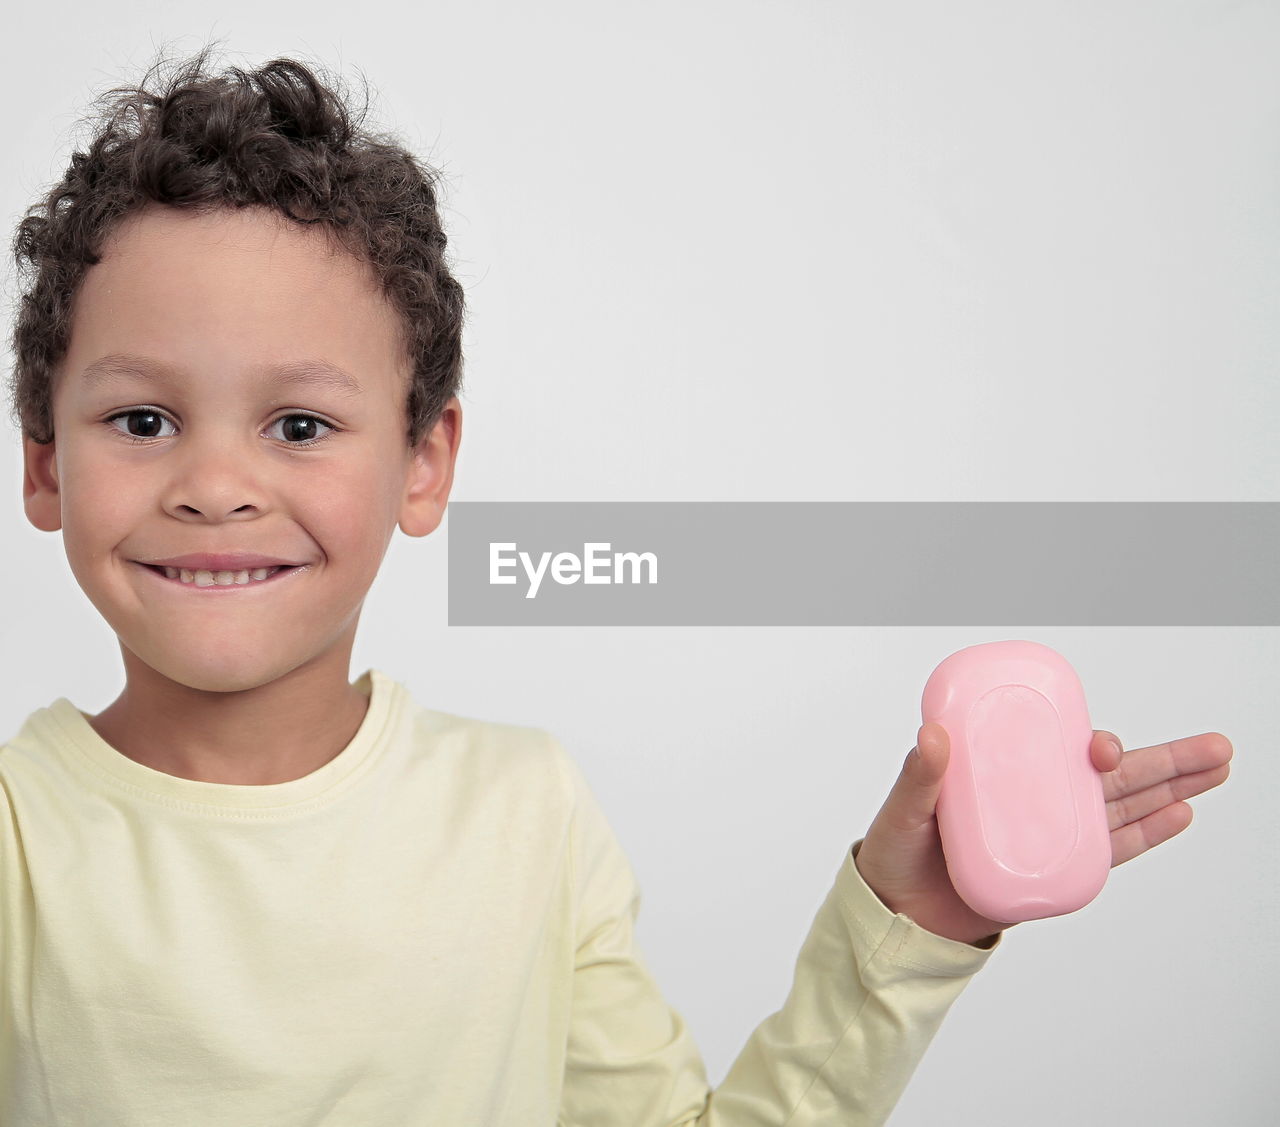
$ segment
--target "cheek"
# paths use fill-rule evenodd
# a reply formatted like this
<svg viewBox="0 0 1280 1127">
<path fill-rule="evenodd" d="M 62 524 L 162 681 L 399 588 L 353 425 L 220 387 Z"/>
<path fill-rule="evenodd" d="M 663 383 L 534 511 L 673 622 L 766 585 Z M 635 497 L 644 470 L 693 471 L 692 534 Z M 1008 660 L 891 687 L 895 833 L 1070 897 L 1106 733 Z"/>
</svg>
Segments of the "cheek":
<svg viewBox="0 0 1280 1127">
<path fill-rule="evenodd" d="M 326 466 L 317 476 L 318 488 L 306 492 L 305 511 L 296 514 L 298 520 L 306 525 L 317 539 L 349 551 L 380 552 L 388 523 L 394 524 L 394 514 L 398 512 L 399 498 L 395 484 L 382 467 L 366 465 L 358 466 Z"/>
<path fill-rule="evenodd" d="M 63 523 L 63 538 L 70 556 L 73 552 L 95 554 L 106 552 L 132 529 L 139 511 L 147 506 L 147 493 L 138 479 L 117 467 L 98 462 L 82 464 L 69 460 L 60 479 L 61 508 Z"/>
</svg>

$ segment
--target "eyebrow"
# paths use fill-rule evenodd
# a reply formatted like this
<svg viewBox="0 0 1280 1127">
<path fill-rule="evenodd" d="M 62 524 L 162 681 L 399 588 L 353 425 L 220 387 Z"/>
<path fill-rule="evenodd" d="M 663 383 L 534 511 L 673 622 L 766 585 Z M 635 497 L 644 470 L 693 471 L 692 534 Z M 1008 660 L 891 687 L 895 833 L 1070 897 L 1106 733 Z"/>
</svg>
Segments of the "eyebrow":
<svg viewBox="0 0 1280 1127">
<path fill-rule="evenodd" d="M 322 359 L 301 359 L 259 369 L 261 378 L 279 383 L 307 385 L 324 388 L 348 397 L 361 396 L 362 388 L 352 375 L 340 367 Z M 172 382 L 178 374 L 178 370 L 165 362 L 146 357 L 114 352 L 102 357 L 87 366 L 81 374 L 91 389 L 116 379 L 132 377 L 157 382 Z"/>
</svg>

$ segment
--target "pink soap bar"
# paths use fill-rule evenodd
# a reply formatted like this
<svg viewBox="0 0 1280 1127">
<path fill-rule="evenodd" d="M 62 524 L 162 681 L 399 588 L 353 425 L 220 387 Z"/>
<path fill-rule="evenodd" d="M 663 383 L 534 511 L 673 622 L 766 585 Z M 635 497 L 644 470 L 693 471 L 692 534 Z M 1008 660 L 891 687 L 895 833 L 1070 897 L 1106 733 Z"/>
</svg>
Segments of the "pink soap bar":
<svg viewBox="0 0 1280 1127">
<path fill-rule="evenodd" d="M 978 913 L 998 922 L 1012 923 L 1070 913 L 1090 902 L 1101 891 L 1111 867 L 1111 847 L 1101 775 L 1091 762 L 1089 749 L 1093 736 L 1082 685 L 1068 662 L 1053 649 L 1033 641 L 1008 640 L 970 646 L 948 656 L 929 676 L 922 699 L 922 721 L 942 724 L 950 738 L 950 759 L 937 804 L 937 821 L 950 878 L 959 895 Z"/>
</svg>

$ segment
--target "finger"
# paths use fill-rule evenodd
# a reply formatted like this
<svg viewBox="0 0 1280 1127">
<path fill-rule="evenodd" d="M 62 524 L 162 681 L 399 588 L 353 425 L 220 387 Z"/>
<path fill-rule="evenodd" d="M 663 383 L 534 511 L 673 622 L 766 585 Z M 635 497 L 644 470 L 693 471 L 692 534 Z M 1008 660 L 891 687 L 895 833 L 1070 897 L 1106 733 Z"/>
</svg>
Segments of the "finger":
<svg viewBox="0 0 1280 1127">
<path fill-rule="evenodd" d="M 1170 779 L 1224 766 L 1232 758 L 1233 749 L 1229 740 L 1220 733 L 1210 732 L 1125 752 L 1115 769 L 1103 774 L 1104 798 L 1109 801 L 1134 794 Z"/>
<path fill-rule="evenodd" d="M 1106 731 L 1096 730 L 1091 745 L 1091 755 L 1093 764 L 1098 771 L 1105 772 L 1115 770 L 1120 763 L 1123 750 L 1120 740 L 1112 733 Z"/>
<path fill-rule="evenodd" d="M 1180 802 L 1165 807 L 1141 819 L 1112 832 L 1111 836 L 1113 868 L 1130 860 L 1151 848 L 1171 838 L 1186 829 L 1193 819 L 1193 810 L 1188 804 Z"/>
<path fill-rule="evenodd" d="M 1129 795 L 1109 801 L 1106 805 L 1109 827 L 1113 831 L 1127 824 L 1138 821 L 1155 811 L 1204 792 L 1224 782 L 1229 773 L 1229 767 L 1225 763 L 1217 767 L 1187 775 L 1183 775 Z"/>
</svg>

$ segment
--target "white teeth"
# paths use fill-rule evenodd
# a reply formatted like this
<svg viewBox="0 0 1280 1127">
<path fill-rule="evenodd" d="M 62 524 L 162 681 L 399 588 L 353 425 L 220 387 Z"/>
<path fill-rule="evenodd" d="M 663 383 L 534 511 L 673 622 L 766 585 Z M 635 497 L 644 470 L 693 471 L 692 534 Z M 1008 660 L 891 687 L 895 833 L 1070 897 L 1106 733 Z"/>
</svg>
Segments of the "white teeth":
<svg viewBox="0 0 1280 1127">
<path fill-rule="evenodd" d="M 179 579 L 183 583 L 206 587 L 216 585 L 245 585 L 253 581 L 261 581 L 281 570 L 283 566 L 234 571 L 223 570 L 214 572 L 206 569 L 191 570 L 164 566 L 163 571 L 169 579 Z"/>
</svg>

